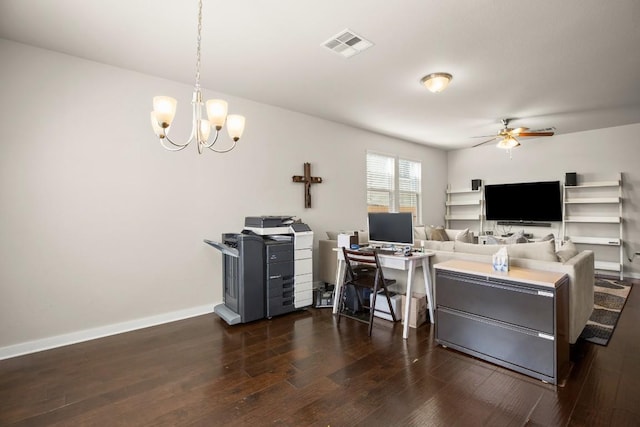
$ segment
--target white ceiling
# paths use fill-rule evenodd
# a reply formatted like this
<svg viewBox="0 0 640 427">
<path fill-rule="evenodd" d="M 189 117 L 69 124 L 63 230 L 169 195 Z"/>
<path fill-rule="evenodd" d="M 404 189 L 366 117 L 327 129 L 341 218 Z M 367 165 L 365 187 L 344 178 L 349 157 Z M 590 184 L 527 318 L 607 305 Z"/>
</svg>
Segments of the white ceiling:
<svg viewBox="0 0 640 427">
<path fill-rule="evenodd" d="M 207 88 L 408 140 L 447 149 L 469 147 L 482 140 L 472 136 L 495 134 L 501 127 L 500 118 L 517 118 L 511 124 L 535 129 L 553 127 L 561 134 L 640 122 L 640 0 L 452 0 L 314 0 L 203 0 L 202 85 Z M 194 82 L 197 2 L 192 0 L 0 0 L 0 37 L 186 83 Z M 373 47 L 347 60 L 320 45 L 346 27 L 374 43 Z M 443 93 L 433 95 L 418 83 L 425 74 L 445 71 L 454 75 L 451 86 Z"/>
</svg>

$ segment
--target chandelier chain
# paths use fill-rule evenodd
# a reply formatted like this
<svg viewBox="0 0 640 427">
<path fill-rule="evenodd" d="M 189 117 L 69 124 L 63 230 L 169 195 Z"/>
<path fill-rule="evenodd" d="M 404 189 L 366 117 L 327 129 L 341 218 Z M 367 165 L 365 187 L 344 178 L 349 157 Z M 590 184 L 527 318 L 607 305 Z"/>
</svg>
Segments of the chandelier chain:
<svg viewBox="0 0 640 427">
<path fill-rule="evenodd" d="M 201 53 L 201 42 L 202 20 L 202 0 L 199 0 L 198 5 L 198 16 L 197 39 L 197 43 L 196 66 L 196 82 L 195 87 L 200 90 L 200 75 Z"/>
</svg>

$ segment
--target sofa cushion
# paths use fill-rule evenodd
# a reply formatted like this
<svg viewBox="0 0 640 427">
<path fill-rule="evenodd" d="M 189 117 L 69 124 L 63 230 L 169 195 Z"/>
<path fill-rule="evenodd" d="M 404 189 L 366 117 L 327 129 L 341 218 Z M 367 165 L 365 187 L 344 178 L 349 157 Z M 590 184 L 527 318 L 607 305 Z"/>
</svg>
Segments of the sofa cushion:
<svg viewBox="0 0 640 427">
<path fill-rule="evenodd" d="M 419 226 L 414 226 L 414 232 L 413 230 L 414 236 L 414 240 L 427 240 L 426 230 L 424 225 L 417 225 Z"/>
<path fill-rule="evenodd" d="M 562 246 L 556 253 L 557 256 L 560 262 L 564 263 L 578 254 L 578 250 L 574 243 L 570 240 L 567 240 Z"/>
<path fill-rule="evenodd" d="M 442 251 L 453 252 L 454 248 L 454 241 L 442 241 L 430 240 L 420 241 L 420 244 L 415 246 L 423 248 L 426 250 Z"/>
<path fill-rule="evenodd" d="M 553 233 L 549 233 L 540 239 L 541 241 L 554 240 L 555 238 Z"/>
<path fill-rule="evenodd" d="M 521 258 L 557 262 L 558 258 L 555 252 L 555 241 L 552 240 L 538 242 L 517 244 L 508 245 L 507 248 L 508 254 L 510 258 Z"/>
<path fill-rule="evenodd" d="M 459 241 L 455 241 L 454 246 L 454 252 L 458 252 L 475 254 L 488 255 L 492 255 L 496 253 L 500 248 L 494 245 L 482 245 L 470 243 Z"/>
</svg>

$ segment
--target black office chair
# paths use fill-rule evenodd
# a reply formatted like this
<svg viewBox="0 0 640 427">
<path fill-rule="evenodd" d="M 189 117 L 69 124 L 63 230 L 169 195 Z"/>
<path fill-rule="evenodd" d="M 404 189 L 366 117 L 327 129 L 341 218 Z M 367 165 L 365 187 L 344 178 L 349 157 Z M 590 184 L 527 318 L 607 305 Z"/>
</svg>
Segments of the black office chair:
<svg viewBox="0 0 640 427">
<path fill-rule="evenodd" d="M 347 317 L 369 324 L 368 335 L 371 337 L 377 293 L 382 290 L 386 298 L 393 321 L 396 322 L 396 316 L 393 309 L 389 293 L 387 286 L 396 282 L 392 279 L 385 279 L 376 252 L 363 252 L 355 250 L 349 250 L 343 246 L 343 252 L 346 268 L 344 282 L 341 288 L 339 297 L 338 325 L 342 316 Z M 346 295 L 349 288 L 353 289 L 359 307 L 369 311 L 368 316 L 368 321 L 361 317 L 358 317 L 356 312 L 346 307 Z M 370 302 L 363 296 L 362 289 L 369 289 L 371 292 Z"/>
</svg>

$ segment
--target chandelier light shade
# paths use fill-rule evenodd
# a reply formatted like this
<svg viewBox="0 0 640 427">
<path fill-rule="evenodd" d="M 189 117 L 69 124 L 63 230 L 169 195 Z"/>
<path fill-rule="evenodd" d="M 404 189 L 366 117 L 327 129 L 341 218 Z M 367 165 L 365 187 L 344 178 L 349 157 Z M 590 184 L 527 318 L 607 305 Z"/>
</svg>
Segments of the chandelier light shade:
<svg viewBox="0 0 640 427">
<path fill-rule="evenodd" d="M 227 118 L 227 128 L 229 136 L 235 141 L 239 140 L 243 132 L 245 125 L 245 117 L 240 115 L 229 115 Z"/>
<path fill-rule="evenodd" d="M 220 130 L 225 123 L 228 109 L 228 104 L 225 100 L 215 99 L 213 100 L 208 100 L 206 103 L 207 112 L 209 120 L 211 125 L 216 127 L 216 130 Z"/>
<path fill-rule="evenodd" d="M 175 116 L 176 111 L 177 103 L 176 99 L 166 96 L 156 96 L 153 100 L 153 113 L 155 118 L 162 128 L 164 123 L 168 124 L 164 128 L 169 126 Z"/>
<path fill-rule="evenodd" d="M 452 75 L 448 73 L 438 72 L 440 73 L 432 73 L 426 76 L 421 79 L 421 83 L 430 91 L 434 93 L 439 93 L 446 89 L 452 79 Z"/>
<path fill-rule="evenodd" d="M 226 101 L 218 99 L 209 100 L 203 103 L 200 85 L 201 39 L 202 20 L 202 0 L 198 1 L 198 25 L 196 55 L 196 70 L 195 83 L 192 101 L 192 128 L 190 138 L 184 143 L 173 142 L 169 137 L 169 130 L 177 109 L 177 100 L 168 96 L 157 96 L 153 98 L 153 110 L 150 117 L 153 131 L 160 140 L 161 145 L 166 149 L 172 151 L 179 151 L 185 148 L 195 139 L 197 143 L 198 152 L 202 153 L 203 149 L 207 148 L 215 152 L 222 153 L 228 152 L 235 148 L 237 142 L 242 136 L 245 126 L 245 117 L 238 115 L 228 115 L 228 105 Z M 226 124 L 229 137 L 234 141 L 229 148 L 219 149 L 213 145 L 218 141 L 219 132 Z M 215 133 L 212 141 L 208 141 L 213 127 Z M 203 117 L 203 107 L 206 111 L 206 118 Z"/>
</svg>

